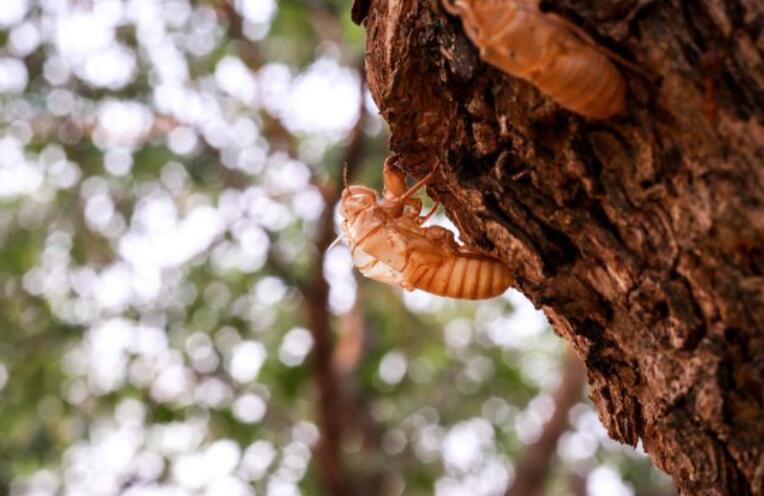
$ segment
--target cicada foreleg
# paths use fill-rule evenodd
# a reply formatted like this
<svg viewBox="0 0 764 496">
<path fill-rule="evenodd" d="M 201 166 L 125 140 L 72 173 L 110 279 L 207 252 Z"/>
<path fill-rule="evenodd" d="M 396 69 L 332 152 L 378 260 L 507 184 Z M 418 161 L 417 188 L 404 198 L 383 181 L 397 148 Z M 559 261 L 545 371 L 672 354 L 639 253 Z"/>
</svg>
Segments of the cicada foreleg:
<svg viewBox="0 0 764 496">
<path fill-rule="evenodd" d="M 473 27 L 478 25 L 475 18 L 472 9 L 461 0 L 456 0 L 456 2 L 452 4 L 447 0 L 442 0 L 441 3 L 443 7 L 450 15 L 464 18 L 468 21 L 463 24 L 463 28 L 467 36 L 475 45 L 480 46 L 482 45 L 482 37 L 478 31 Z"/>
<path fill-rule="evenodd" d="M 436 165 L 429 173 L 410 188 L 406 190 L 405 179 L 405 174 L 390 164 L 391 158 L 385 161 L 383 173 L 384 177 L 385 194 L 389 191 L 390 195 L 385 195 L 387 199 L 403 202 L 407 201 L 423 187 L 430 183 L 434 178 L 438 166 Z"/>
<path fill-rule="evenodd" d="M 456 0 L 453 4 L 448 0 L 442 0 L 441 3 L 443 7 L 450 15 L 455 16 L 461 16 L 465 11 L 463 6 L 461 0 Z"/>
<path fill-rule="evenodd" d="M 435 202 L 435 203 L 431 209 L 424 215 L 417 218 L 417 223 L 422 224 L 423 224 L 429 220 L 437 211 L 440 205 L 440 202 Z"/>
<path fill-rule="evenodd" d="M 404 195 L 407 191 L 405 180 L 405 173 L 392 166 L 393 157 L 388 157 L 384 164 L 383 172 L 384 184 L 383 195 L 385 199 L 392 201 L 399 201 L 399 198 Z M 418 216 L 423 204 L 420 199 L 410 198 L 403 203 L 405 207 L 410 207 L 413 212 Z"/>
<path fill-rule="evenodd" d="M 424 177 L 416 183 L 404 193 L 395 200 L 400 201 L 406 201 L 419 191 L 421 189 L 426 186 L 433 181 L 434 178 L 437 171 L 438 165 L 437 165 Z"/>
<path fill-rule="evenodd" d="M 410 207 L 411 211 L 407 212 L 407 216 L 413 216 L 417 222 L 421 224 L 430 218 L 434 214 L 437 209 L 438 204 L 424 216 L 423 221 L 420 215 L 422 208 L 422 200 L 413 197 L 419 190 L 431 182 L 434 178 L 438 165 L 436 164 L 428 174 L 410 188 L 406 190 L 405 178 L 405 174 L 391 165 L 391 157 L 385 161 L 383 172 L 384 182 L 384 187 L 383 196 L 388 200 L 401 204 L 405 207 Z"/>
<path fill-rule="evenodd" d="M 383 195 L 389 199 L 396 199 L 404 194 L 407 189 L 405 179 L 405 173 L 392 165 L 395 156 L 391 155 L 385 160 L 383 168 L 383 174 L 384 186 Z"/>
</svg>

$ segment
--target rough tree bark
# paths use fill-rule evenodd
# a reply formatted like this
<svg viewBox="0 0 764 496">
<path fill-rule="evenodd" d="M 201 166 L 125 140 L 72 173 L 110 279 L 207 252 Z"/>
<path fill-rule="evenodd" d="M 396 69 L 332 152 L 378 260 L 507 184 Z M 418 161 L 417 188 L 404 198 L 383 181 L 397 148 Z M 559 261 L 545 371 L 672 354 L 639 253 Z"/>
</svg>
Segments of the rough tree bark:
<svg viewBox="0 0 764 496">
<path fill-rule="evenodd" d="M 464 35 L 459 20 L 446 15 L 438 0 L 357 0 L 353 16 L 364 21 L 367 33 L 367 74 L 371 92 L 391 130 L 391 147 L 403 168 L 420 178 L 438 158 L 443 172 L 427 191 L 442 202 L 466 241 L 495 253 L 515 271 L 517 287 L 546 312 L 557 333 L 570 342 L 586 365 L 592 398 L 611 437 L 634 446 L 640 439 L 657 465 L 670 474 L 682 494 L 764 494 L 764 145 L 764 3 L 758 0 L 562 0 L 543 5 L 580 25 L 604 45 L 641 67 L 640 73 L 622 69 L 630 87 L 626 114 L 607 121 L 590 121 L 563 110 L 529 85 L 482 63 L 477 52 Z"/>
</svg>

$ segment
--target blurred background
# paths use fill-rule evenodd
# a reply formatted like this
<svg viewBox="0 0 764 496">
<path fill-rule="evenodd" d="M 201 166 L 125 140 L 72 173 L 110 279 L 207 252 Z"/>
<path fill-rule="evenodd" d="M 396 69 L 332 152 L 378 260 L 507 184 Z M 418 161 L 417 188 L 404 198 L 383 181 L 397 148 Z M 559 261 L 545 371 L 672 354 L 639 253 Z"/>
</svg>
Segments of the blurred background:
<svg viewBox="0 0 764 496">
<path fill-rule="evenodd" d="M 671 484 L 640 451 L 610 441 L 583 393 L 584 375 L 539 311 L 513 289 L 500 298 L 477 303 L 450 301 L 419 292 L 408 293 L 357 277 L 346 245 L 326 250 L 336 234 L 336 206 L 344 164 L 353 180 L 379 188 L 388 132 L 362 82 L 363 29 L 349 22 L 350 0 L 0 0 L 0 495 L 208 495 L 212 496 L 371 495 L 671 495 Z"/>
</svg>

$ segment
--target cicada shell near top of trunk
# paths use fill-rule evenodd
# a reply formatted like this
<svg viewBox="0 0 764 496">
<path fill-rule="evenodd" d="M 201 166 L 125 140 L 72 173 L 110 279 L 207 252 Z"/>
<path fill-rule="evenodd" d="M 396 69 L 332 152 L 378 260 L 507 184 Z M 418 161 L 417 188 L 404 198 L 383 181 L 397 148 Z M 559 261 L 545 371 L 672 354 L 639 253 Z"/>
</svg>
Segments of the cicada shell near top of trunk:
<svg viewBox="0 0 764 496">
<path fill-rule="evenodd" d="M 610 58 L 622 59 L 597 45 L 581 28 L 554 14 L 540 12 L 536 2 L 517 0 L 454 0 L 442 0 L 447 12 L 461 17 L 466 34 L 479 50 L 482 59 L 510 75 L 526 80 L 563 107 L 586 117 L 604 119 L 625 111 L 626 82 Z"/>
</svg>

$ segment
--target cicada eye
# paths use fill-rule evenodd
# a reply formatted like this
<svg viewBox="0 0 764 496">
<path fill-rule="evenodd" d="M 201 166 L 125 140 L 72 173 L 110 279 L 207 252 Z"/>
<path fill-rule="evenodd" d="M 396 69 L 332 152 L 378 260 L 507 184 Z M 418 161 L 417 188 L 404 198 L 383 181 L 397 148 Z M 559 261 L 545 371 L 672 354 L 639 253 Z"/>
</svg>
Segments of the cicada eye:
<svg viewBox="0 0 764 496">
<path fill-rule="evenodd" d="M 376 199 L 370 195 L 364 192 L 356 192 L 345 196 L 342 201 L 341 206 L 341 214 L 346 218 L 355 216 L 362 211 L 371 207 L 375 203 Z"/>
<path fill-rule="evenodd" d="M 350 203 L 353 207 L 358 208 L 366 208 L 374 203 L 374 199 L 370 198 L 368 195 L 362 194 L 360 195 L 355 195 L 350 199 Z"/>
</svg>

